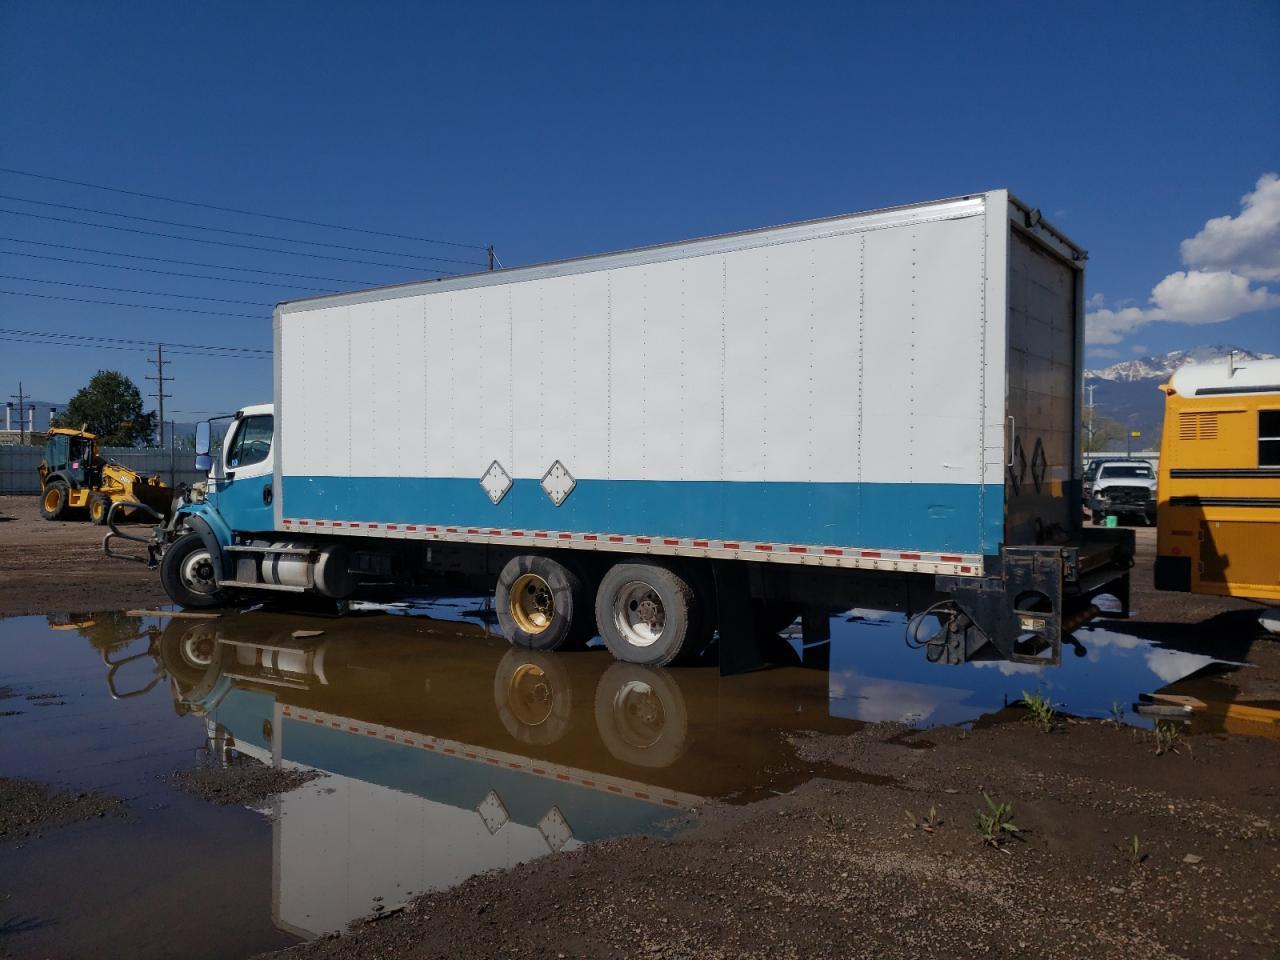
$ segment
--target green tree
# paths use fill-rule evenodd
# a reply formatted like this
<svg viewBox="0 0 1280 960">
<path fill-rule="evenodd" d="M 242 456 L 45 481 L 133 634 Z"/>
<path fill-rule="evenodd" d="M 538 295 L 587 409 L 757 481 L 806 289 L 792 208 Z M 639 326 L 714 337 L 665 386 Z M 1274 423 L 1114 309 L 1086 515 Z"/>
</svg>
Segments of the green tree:
<svg viewBox="0 0 1280 960">
<path fill-rule="evenodd" d="M 115 371 L 99 370 L 84 388 L 78 391 L 55 421 L 55 425 L 77 429 L 84 425 L 99 437 L 102 445 L 133 447 L 151 443 L 156 431 L 156 416 L 154 412 L 144 412 L 142 398 L 138 388 L 127 376 Z"/>
<path fill-rule="evenodd" d="M 1118 444 L 1118 448 L 1123 448 L 1123 441 L 1127 434 L 1123 425 L 1115 420 L 1095 413 L 1091 414 L 1089 409 L 1085 408 L 1081 436 L 1082 448 L 1084 453 L 1095 453 L 1112 449 L 1113 445 Z"/>
</svg>

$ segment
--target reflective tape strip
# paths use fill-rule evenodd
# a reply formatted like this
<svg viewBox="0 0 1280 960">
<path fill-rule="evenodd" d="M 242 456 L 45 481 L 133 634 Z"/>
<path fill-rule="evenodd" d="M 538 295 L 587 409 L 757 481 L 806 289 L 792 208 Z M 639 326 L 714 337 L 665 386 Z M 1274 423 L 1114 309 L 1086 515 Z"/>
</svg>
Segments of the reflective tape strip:
<svg viewBox="0 0 1280 960">
<path fill-rule="evenodd" d="M 361 521 L 322 521 L 305 518 L 286 518 L 283 523 L 286 532 L 325 525 L 346 535 L 419 539 L 435 541 L 519 544 L 538 544 L 596 550 L 610 550 L 659 555 L 679 555 L 833 567 L 972 576 L 983 575 L 982 555 L 872 549 L 849 546 L 763 543 L 572 531 L 532 531 L 521 529 L 468 528 L 396 524 Z"/>
</svg>

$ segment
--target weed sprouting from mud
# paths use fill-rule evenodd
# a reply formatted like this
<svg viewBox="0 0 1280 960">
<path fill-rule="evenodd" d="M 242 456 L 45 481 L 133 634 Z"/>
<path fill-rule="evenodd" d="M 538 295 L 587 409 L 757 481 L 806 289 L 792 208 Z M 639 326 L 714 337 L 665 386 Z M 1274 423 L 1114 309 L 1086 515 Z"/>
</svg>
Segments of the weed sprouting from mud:
<svg viewBox="0 0 1280 960">
<path fill-rule="evenodd" d="M 1112 701 L 1109 710 L 1109 719 L 1112 724 L 1117 727 L 1122 726 L 1126 711 L 1124 704 L 1120 701 Z"/>
<path fill-rule="evenodd" d="M 912 829 L 918 829 L 930 834 L 934 833 L 943 821 L 935 805 L 931 805 L 927 815 L 919 819 L 910 809 L 905 812 Z"/>
<path fill-rule="evenodd" d="M 1121 848 L 1126 858 L 1131 866 L 1138 866 L 1147 860 L 1148 856 L 1147 852 L 1143 850 L 1139 836 L 1136 834 L 1129 838 Z"/>
<path fill-rule="evenodd" d="M 1044 732 L 1050 732 L 1056 724 L 1057 714 L 1055 706 L 1050 699 L 1038 691 L 1033 694 L 1023 690 L 1022 701 L 1028 712 L 1028 719 Z"/>
<path fill-rule="evenodd" d="M 1151 737 L 1154 743 L 1156 756 L 1180 753 L 1184 748 L 1190 755 L 1191 751 L 1190 744 L 1185 741 L 1181 724 L 1167 721 L 1163 722 L 1157 721 L 1151 733 Z"/>
<path fill-rule="evenodd" d="M 1022 830 L 1013 821 L 1013 803 L 996 802 L 984 791 L 982 795 L 987 807 L 985 812 L 980 809 L 976 811 L 977 829 L 983 844 L 1008 853 L 1003 844 L 1011 838 L 1022 839 Z"/>
</svg>

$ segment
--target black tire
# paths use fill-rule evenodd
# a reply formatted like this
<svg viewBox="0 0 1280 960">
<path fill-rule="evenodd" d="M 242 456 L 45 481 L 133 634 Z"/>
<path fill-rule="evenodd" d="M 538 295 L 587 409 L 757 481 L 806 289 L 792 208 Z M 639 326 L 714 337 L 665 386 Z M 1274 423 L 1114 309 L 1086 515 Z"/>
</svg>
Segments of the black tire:
<svg viewBox="0 0 1280 960">
<path fill-rule="evenodd" d="M 561 739 L 569 728 L 572 704 L 572 684 L 563 663 L 551 653 L 512 647 L 500 661 L 494 677 L 494 702 L 501 722 L 511 736 L 522 743 L 540 746 L 552 744 Z"/>
<path fill-rule="evenodd" d="M 605 746 L 615 758 L 627 764 L 654 769 L 668 767 L 682 756 L 687 745 L 688 719 L 684 697 L 674 677 L 662 669 L 631 663 L 614 663 L 604 672 L 597 686 L 595 701 L 595 714 L 598 731 Z"/>
<path fill-rule="evenodd" d="M 43 518 L 50 521 L 65 519 L 68 512 L 69 486 L 62 480 L 53 480 L 46 485 L 41 496 L 40 510 Z"/>
<path fill-rule="evenodd" d="M 651 666 L 664 666 L 697 653 L 706 640 L 706 618 L 702 617 L 697 595 L 686 579 L 671 568 L 652 562 L 619 563 L 607 571 L 597 592 L 595 607 L 597 628 L 608 649 L 620 661 Z"/>
<path fill-rule="evenodd" d="M 215 572 L 212 561 L 199 534 L 189 533 L 179 538 L 165 551 L 160 564 L 160 579 L 166 594 L 176 603 L 185 608 L 202 609 L 220 606 L 226 602 L 225 593 L 214 585 Z M 207 566 L 201 563 L 199 554 L 203 554 Z M 207 585 L 208 589 L 197 589 L 202 584 Z"/>
<path fill-rule="evenodd" d="M 91 494 L 88 503 L 88 514 L 90 522 L 98 526 L 106 525 L 111 506 L 111 500 L 103 494 Z"/>
<path fill-rule="evenodd" d="M 588 593 L 581 577 L 557 560 L 541 555 L 527 554 L 513 557 L 505 564 L 499 575 L 495 592 L 495 604 L 499 625 L 504 635 L 513 646 L 537 650 L 555 650 L 584 645 L 593 634 L 592 609 Z"/>
</svg>

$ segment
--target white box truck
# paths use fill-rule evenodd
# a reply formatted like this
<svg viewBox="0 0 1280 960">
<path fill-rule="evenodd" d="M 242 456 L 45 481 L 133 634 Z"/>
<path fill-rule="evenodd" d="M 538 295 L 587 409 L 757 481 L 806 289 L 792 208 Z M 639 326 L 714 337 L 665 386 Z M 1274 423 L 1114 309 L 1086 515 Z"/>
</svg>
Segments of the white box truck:
<svg viewBox="0 0 1280 960">
<path fill-rule="evenodd" d="M 1097 612 L 1096 595 L 1114 594 L 1126 611 L 1132 534 L 1082 528 L 1078 437 L 1083 341 L 1083 251 L 1006 191 L 999 191 L 558 262 L 280 303 L 274 314 L 274 400 L 236 413 L 215 460 L 202 429 L 199 461 L 211 474 L 155 533 L 149 552 L 172 599 L 185 606 L 214 605 L 244 593 L 314 593 L 342 601 L 369 583 L 408 584 L 448 571 L 494 590 L 501 628 L 512 643 L 553 650 L 598 633 L 617 658 L 666 664 L 720 639 L 722 655 L 736 656 L 796 616 L 859 606 L 936 615 L 942 626 L 926 643 L 930 659 L 954 662 L 985 656 L 1057 662 L 1062 637 Z"/>
</svg>

